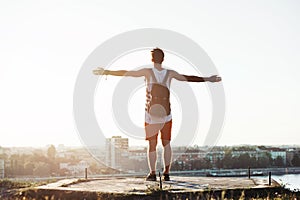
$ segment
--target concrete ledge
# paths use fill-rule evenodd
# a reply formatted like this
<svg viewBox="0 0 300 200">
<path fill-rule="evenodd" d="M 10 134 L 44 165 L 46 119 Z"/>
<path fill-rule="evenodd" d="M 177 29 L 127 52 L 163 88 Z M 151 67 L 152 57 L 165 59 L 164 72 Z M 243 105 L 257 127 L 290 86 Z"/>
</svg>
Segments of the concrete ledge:
<svg viewBox="0 0 300 200">
<path fill-rule="evenodd" d="M 159 182 L 144 181 L 144 177 L 115 177 L 111 178 L 83 179 L 67 179 L 23 191 L 20 197 L 26 197 L 26 199 L 95 199 L 99 200 L 106 199 L 113 199 L 117 200 L 130 199 L 196 199 L 219 198 L 234 198 L 234 199 L 242 197 L 253 198 L 251 197 L 259 198 L 274 197 L 285 190 L 277 182 L 273 180 L 271 186 L 268 185 L 268 178 L 254 178 L 250 179 L 246 178 L 241 178 L 217 177 L 190 177 L 172 176 L 172 181 L 163 182 L 162 191 L 159 186 Z"/>
<path fill-rule="evenodd" d="M 80 191 L 89 191 L 107 193 L 139 193 L 137 194 L 146 193 L 153 191 L 160 190 L 159 181 L 155 182 L 149 181 L 145 181 L 144 177 L 112 177 L 114 178 L 83 179 L 67 179 L 59 181 L 55 183 L 50 184 L 37 187 L 37 189 L 67 190 Z M 218 177 L 189 177 L 173 176 L 171 181 L 162 182 L 162 190 L 178 192 L 188 191 L 193 192 L 209 190 L 219 190 L 238 189 L 261 188 L 272 188 L 281 186 L 275 181 L 273 179 L 270 187 L 268 184 L 268 178 L 250 178 L 252 179 L 244 178 Z"/>
</svg>

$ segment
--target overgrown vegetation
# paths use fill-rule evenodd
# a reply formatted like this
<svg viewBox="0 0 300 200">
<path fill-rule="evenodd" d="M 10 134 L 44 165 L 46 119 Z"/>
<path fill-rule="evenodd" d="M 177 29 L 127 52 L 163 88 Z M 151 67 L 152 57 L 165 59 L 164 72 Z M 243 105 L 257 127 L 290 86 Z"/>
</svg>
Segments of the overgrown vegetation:
<svg viewBox="0 0 300 200">
<path fill-rule="evenodd" d="M 5 189 L 17 189 L 22 188 L 35 187 L 39 185 L 45 184 L 45 182 L 39 182 L 23 181 L 14 181 L 6 179 L 2 179 L 1 181 L 0 179 L 0 188 Z"/>
</svg>

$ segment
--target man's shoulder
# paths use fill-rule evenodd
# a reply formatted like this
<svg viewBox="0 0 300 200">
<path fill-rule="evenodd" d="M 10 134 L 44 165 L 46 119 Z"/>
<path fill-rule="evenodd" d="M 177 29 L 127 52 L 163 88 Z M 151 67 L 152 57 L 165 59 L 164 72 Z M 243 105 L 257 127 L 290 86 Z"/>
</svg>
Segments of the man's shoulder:
<svg viewBox="0 0 300 200">
<path fill-rule="evenodd" d="M 171 69 L 167 69 L 167 73 L 168 71 L 169 75 L 173 75 L 178 73 L 174 70 L 172 69 Z"/>
<path fill-rule="evenodd" d="M 153 72 L 152 69 L 153 68 L 147 67 L 143 68 L 140 69 L 144 75 L 144 76 L 148 77 L 151 76 L 151 72 Z"/>
<path fill-rule="evenodd" d="M 153 68 L 147 67 L 140 69 L 147 73 L 151 73 L 152 69 Z"/>
</svg>

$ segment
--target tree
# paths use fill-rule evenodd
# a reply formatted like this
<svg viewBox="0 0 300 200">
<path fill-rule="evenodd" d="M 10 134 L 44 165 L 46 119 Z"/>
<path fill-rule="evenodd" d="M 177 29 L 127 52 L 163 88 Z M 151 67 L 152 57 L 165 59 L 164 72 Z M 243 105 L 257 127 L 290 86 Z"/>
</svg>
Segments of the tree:
<svg viewBox="0 0 300 200">
<path fill-rule="evenodd" d="M 4 154 L 0 154 L 0 159 L 7 160 L 8 157 L 7 154 L 3 153 Z M 1 147 L 0 146 L 0 148 L 1 148 Z"/>
<path fill-rule="evenodd" d="M 181 169 L 179 161 L 175 160 L 172 164 L 172 170 L 177 171 L 181 170 Z"/>
<path fill-rule="evenodd" d="M 222 161 L 223 161 L 223 168 L 232 168 L 233 161 L 232 154 L 231 150 L 227 150 L 229 151 L 226 151 L 224 157 Z"/>
<path fill-rule="evenodd" d="M 245 154 L 241 154 L 238 158 L 238 167 L 236 168 L 247 168 L 251 165 L 250 161 L 250 157 L 248 153 L 243 153 Z"/>
<path fill-rule="evenodd" d="M 192 171 L 193 170 L 207 169 L 211 167 L 210 161 L 207 159 L 199 159 L 195 160 L 191 160 L 190 162 Z"/>
<path fill-rule="evenodd" d="M 223 161 L 219 158 L 217 158 L 216 165 L 216 167 L 220 169 L 223 168 Z"/>
<path fill-rule="evenodd" d="M 265 168 L 270 166 L 272 162 L 272 159 L 270 154 L 268 153 L 264 153 L 266 154 L 262 154 L 264 155 L 258 158 L 258 160 L 257 165 L 258 163 L 258 167 Z"/>
<path fill-rule="evenodd" d="M 7 171 L 11 174 L 8 174 L 14 177 L 19 175 L 23 175 L 24 173 L 24 159 L 22 159 L 22 157 L 18 154 L 14 154 L 10 156 L 10 166 L 11 170 Z"/>
<path fill-rule="evenodd" d="M 280 167 L 284 166 L 284 161 L 282 156 L 279 156 L 275 158 L 274 161 L 274 165 L 278 167 Z"/>
<path fill-rule="evenodd" d="M 35 169 L 33 171 L 33 175 L 42 177 L 43 176 L 49 176 L 50 174 L 50 168 L 49 164 L 40 162 L 41 163 L 37 163 Z"/>
<path fill-rule="evenodd" d="M 297 165 L 297 167 L 300 166 L 300 158 L 299 154 L 294 154 L 294 156 L 291 162 L 292 162 L 292 165 L 296 167 Z"/>
<path fill-rule="evenodd" d="M 258 166 L 257 159 L 255 157 L 251 157 L 249 163 L 250 163 L 249 167 L 253 168 L 257 168 Z"/>
<path fill-rule="evenodd" d="M 56 149 L 54 145 L 52 145 L 48 148 L 47 153 L 47 155 L 49 159 L 53 161 L 54 159 L 55 161 L 56 153 Z"/>
<path fill-rule="evenodd" d="M 34 163 L 30 161 L 28 162 L 26 162 L 24 166 L 24 175 L 33 175 L 34 165 Z"/>
</svg>

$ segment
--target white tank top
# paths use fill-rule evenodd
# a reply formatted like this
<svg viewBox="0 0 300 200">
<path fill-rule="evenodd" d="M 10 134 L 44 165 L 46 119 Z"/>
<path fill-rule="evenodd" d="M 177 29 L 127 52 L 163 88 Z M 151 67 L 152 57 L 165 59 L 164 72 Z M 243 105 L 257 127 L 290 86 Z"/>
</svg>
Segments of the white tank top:
<svg viewBox="0 0 300 200">
<path fill-rule="evenodd" d="M 150 75 L 149 81 L 146 82 L 147 95 L 146 100 L 146 105 L 148 104 L 151 99 L 151 98 L 148 94 L 151 92 L 153 83 L 161 83 L 165 80 L 166 85 L 169 90 L 170 90 L 170 78 L 165 76 L 169 74 L 168 72 L 167 74 L 167 69 L 164 69 L 160 71 L 153 67 L 151 70 L 152 70 L 156 80 L 151 76 Z M 149 114 L 149 112 L 145 111 L 145 122 L 149 124 L 164 123 L 169 122 L 172 118 L 171 112 L 169 115 L 168 115 L 162 118 L 160 118 L 154 117 Z M 166 78 L 166 80 L 164 79 Z"/>
</svg>

